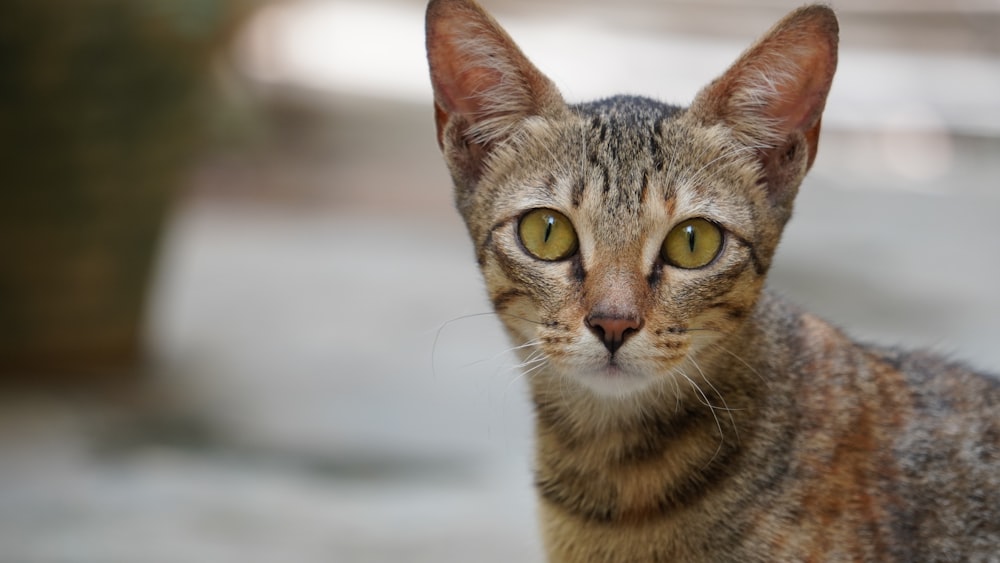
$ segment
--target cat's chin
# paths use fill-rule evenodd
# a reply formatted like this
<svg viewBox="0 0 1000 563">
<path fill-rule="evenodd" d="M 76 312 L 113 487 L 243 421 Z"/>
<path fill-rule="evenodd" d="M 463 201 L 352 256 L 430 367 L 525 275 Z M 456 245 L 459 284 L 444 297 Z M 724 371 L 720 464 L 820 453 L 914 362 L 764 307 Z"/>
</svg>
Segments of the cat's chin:
<svg viewBox="0 0 1000 563">
<path fill-rule="evenodd" d="M 611 398 L 621 398 L 628 397 L 648 389 L 653 383 L 655 379 L 647 374 L 635 372 L 610 363 L 605 367 L 578 372 L 574 377 L 578 382 L 597 396 Z"/>
</svg>

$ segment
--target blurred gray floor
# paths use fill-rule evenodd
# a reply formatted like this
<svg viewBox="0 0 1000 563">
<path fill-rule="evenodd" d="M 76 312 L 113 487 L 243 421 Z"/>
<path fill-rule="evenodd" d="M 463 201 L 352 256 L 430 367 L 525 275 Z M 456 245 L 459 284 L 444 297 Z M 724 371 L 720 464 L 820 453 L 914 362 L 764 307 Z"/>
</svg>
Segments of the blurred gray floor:
<svg viewBox="0 0 1000 563">
<path fill-rule="evenodd" d="M 352 99 L 329 100 L 318 110 L 311 96 L 285 94 L 262 102 L 279 127 L 265 122 L 257 142 L 213 154 L 199 167 L 169 226 L 150 315 L 151 369 L 139 389 L 29 393 L 0 397 L 0 563 L 225 562 L 540 562 L 530 475 L 531 412 L 504 338 L 488 308 L 464 229 L 451 207 L 448 181 L 435 146 L 430 108 Z M 953 138 L 953 165 L 927 185 L 857 164 L 858 151 L 874 142 L 870 131 L 834 131 L 825 135 L 815 170 L 804 186 L 772 274 L 772 286 L 862 338 L 909 346 L 929 346 L 1000 373 L 1000 294 L 995 290 L 1000 273 L 1000 143 L 996 138 Z"/>
</svg>

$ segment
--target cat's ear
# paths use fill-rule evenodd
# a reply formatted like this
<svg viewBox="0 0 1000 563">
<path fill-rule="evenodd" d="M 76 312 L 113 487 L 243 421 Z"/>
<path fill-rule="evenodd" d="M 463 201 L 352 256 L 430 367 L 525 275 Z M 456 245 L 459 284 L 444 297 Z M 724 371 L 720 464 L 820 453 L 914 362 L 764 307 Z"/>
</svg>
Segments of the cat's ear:
<svg viewBox="0 0 1000 563">
<path fill-rule="evenodd" d="M 450 149 L 468 154 L 457 155 L 468 159 L 467 166 L 478 167 L 493 145 L 514 133 L 527 117 L 550 114 L 566 107 L 556 87 L 527 59 L 509 36 L 490 15 L 472 0 L 431 0 L 427 8 L 426 31 L 427 51 L 434 96 L 438 143 L 447 154 Z"/>
<path fill-rule="evenodd" d="M 835 14 L 828 6 L 814 5 L 800 8 L 785 17 L 751 47 L 721 76 L 700 92 L 690 109 L 705 122 L 724 122 L 748 145 L 758 147 L 766 174 L 782 176 L 790 172 L 783 169 L 786 165 L 804 164 L 806 169 L 811 166 L 816 154 L 822 114 L 837 64 L 838 24 Z"/>
</svg>

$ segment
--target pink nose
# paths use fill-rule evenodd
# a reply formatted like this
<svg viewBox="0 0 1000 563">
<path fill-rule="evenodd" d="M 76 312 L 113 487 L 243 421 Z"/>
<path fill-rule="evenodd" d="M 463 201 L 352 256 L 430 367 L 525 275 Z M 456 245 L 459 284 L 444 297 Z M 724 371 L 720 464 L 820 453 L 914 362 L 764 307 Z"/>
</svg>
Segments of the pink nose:
<svg viewBox="0 0 1000 563">
<path fill-rule="evenodd" d="M 625 340 L 642 328 L 643 323 L 642 319 L 591 315 L 585 321 L 587 326 L 604 344 L 612 355 L 624 344 Z"/>
</svg>

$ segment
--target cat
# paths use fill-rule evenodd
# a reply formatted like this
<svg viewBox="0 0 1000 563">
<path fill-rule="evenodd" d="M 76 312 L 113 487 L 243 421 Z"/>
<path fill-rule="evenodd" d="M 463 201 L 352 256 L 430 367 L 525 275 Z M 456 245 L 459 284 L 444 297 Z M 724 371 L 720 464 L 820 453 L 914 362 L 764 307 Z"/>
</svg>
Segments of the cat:
<svg viewBox="0 0 1000 563">
<path fill-rule="evenodd" d="M 822 114 L 837 64 L 839 24 L 832 9 L 819 5 L 800 7 L 780 21 L 683 109 L 632 95 L 570 106 L 492 17 L 472 0 L 430 0 L 427 11 L 427 51 L 433 88 L 437 139 L 454 184 L 454 199 L 468 229 L 493 306 L 520 355 L 534 405 L 536 434 L 536 486 L 544 547 L 551 562 L 844 561 L 1000 561 L 1000 385 L 995 379 L 925 352 L 907 353 L 855 343 L 833 326 L 776 296 L 763 285 L 800 184 L 816 157 Z"/>
</svg>

